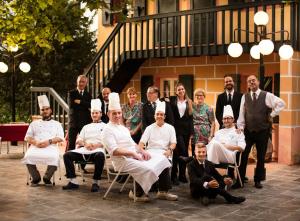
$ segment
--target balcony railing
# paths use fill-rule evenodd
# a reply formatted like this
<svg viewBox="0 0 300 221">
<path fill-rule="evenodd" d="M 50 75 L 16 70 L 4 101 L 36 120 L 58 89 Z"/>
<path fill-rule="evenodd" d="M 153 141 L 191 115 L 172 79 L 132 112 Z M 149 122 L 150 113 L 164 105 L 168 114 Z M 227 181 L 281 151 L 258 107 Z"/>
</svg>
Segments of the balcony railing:
<svg viewBox="0 0 300 221">
<path fill-rule="evenodd" d="M 143 59 L 159 57 L 177 57 L 184 56 L 219 55 L 226 54 L 228 44 L 233 41 L 233 33 L 234 29 L 246 29 L 257 33 L 257 28 L 253 21 L 254 14 L 259 10 L 263 10 L 267 12 L 270 18 L 267 29 L 272 32 L 285 29 L 290 32 L 290 39 L 285 39 L 284 33 L 270 36 L 275 44 L 275 52 L 284 41 L 289 40 L 295 51 L 300 49 L 300 6 L 298 1 L 287 1 L 290 3 L 285 3 L 278 1 L 257 2 L 253 3 L 222 6 L 210 8 L 175 12 L 171 13 L 146 16 L 127 20 L 117 25 L 112 33 L 106 41 L 91 64 L 87 69 L 86 73 L 90 79 L 89 90 L 93 92 L 94 96 L 99 92 L 101 87 L 107 84 L 125 60 L 130 59 Z M 256 35 L 250 35 L 249 33 L 237 31 L 237 39 L 243 46 L 245 52 L 249 52 L 252 45 L 259 40 Z"/>
</svg>

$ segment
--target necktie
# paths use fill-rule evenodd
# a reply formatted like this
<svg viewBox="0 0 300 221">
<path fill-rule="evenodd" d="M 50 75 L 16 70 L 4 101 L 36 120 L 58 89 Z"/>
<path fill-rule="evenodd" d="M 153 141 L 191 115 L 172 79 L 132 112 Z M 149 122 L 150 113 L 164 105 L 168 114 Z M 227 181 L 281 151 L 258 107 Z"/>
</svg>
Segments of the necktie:
<svg viewBox="0 0 300 221">
<path fill-rule="evenodd" d="M 231 104 L 232 100 L 232 96 L 230 92 L 228 95 L 228 104 Z"/>
<path fill-rule="evenodd" d="M 256 93 L 254 91 L 253 96 L 253 102 L 256 102 L 257 98 L 256 97 Z"/>
<path fill-rule="evenodd" d="M 105 113 L 107 116 L 108 108 L 108 102 L 105 106 Z"/>
<path fill-rule="evenodd" d="M 155 111 L 156 107 L 156 102 L 153 102 L 152 105 L 153 110 Z"/>
<path fill-rule="evenodd" d="M 80 91 L 80 95 L 83 96 L 83 91 Z"/>
</svg>

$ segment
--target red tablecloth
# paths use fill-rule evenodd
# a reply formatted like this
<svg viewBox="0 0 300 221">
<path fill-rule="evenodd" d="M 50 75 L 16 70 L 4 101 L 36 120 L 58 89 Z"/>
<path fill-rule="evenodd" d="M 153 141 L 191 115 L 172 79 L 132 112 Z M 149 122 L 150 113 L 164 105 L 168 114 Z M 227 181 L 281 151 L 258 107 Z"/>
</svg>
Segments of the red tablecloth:
<svg viewBox="0 0 300 221">
<path fill-rule="evenodd" d="M 24 141 L 24 138 L 26 133 L 29 126 L 29 124 L 0 124 L 0 137 L 2 137 L 2 141 Z"/>
</svg>

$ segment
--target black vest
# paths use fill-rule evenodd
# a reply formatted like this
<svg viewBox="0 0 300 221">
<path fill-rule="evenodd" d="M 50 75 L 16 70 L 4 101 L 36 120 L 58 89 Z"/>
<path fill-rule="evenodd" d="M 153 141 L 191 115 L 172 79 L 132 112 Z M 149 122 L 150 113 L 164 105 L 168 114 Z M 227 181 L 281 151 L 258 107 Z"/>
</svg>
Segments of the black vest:
<svg viewBox="0 0 300 221">
<path fill-rule="evenodd" d="M 246 127 L 250 132 L 255 131 L 257 132 L 262 130 L 269 129 L 271 125 L 269 119 L 271 111 L 271 110 L 267 105 L 266 107 L 265 101 L 267 92 L 263 91 L 261 91 L 258 98 L 257 97 L 256 102 L 253 101 L 250 93 L 245 94 L 245 106 L 244 104 L 245 112 L 245 117 Z"/>
</svg>

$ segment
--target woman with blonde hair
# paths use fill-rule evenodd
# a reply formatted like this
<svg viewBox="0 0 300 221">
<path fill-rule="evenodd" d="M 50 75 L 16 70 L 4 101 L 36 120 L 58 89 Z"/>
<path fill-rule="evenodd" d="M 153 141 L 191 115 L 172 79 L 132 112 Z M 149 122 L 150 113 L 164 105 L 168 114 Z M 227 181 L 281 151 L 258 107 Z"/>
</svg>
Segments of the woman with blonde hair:
<svg viewBox="0 0 300 221">
<path fill-rule="evenodd" d="M 192 150 L 194 154 L 194 145 L 198 143 L 204 143 L 205 145 L 214 137 L 215 127 L 215 118 L 213 108 L 206 104 L 205 101 L 206 94 L 204 90 L 200 88 L 194 91 L 194 95 L 193 114 L 193 121 L 194 129 Z"/>
<path fill-rule="evenodd" d="M 170 97 L 170 102 L 172 109 L 174 117 L 174 125 L 176 133 L 177 143 L 176 147 L 173 153 L 173 163 L 171 175 L 171 179 L 174 185 L 178 185 L 179 183 L 178 181 L 185 183 L 187 183 L 186 174 L 186 167 L 185 163 L 179 160 L 179 156 L 188 157 L 188 151 L 189 143 L 193 130 L 192 106 L 192 101 L 186 93 L 185 87 L 182 83 L 178 83 L 175 87 L 176 91 L 176 96 Z M 177 178 L 178 170 L 179 168 L 179 174 Z"/>
<path fill-rule="evenodd" d="M 128 103 L 122 106 L 122 110 L 124 122 L 125 126 L 129 129 L 131 136 L 136 143 L 139 143 L 141 136 L 142 115 L 142 103 L 137 101 L 137 93 L 134 87 L 131 87 L 127 89 L 127 93 Z"/>
</svg>

